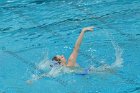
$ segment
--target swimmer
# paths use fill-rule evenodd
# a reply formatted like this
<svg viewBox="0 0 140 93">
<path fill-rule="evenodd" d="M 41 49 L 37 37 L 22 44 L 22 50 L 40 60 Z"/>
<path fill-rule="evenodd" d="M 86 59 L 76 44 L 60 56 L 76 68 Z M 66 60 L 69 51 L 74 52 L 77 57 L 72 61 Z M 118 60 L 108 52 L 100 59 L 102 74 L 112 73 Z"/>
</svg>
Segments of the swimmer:
<svg viewBox="0 0 140 93">
<path fill-rule="evenodd" d="M 63 66 L 72 67 L 76 66 L 76 61 L 78 54 L 79 48 L 81 44 L 81 42 L 83 38 L 85 32 L 89 31 L 93 31 L 93 26 L 89 27 L 87 27 L 83 28 L 76 42 L 73 50 L 68 60 L 68 63 L 66 63 L 66 57 L 65 59 L 64 55 L 57 55 L 52 58 L 52 61 L 56 61 L 57 62 L 61 65 Z"/>
<path fill-rule="evenodd" d="M 76 61 L 78 54 L 79 48 L 82 40 L 85 32 L 89 31 L 93 31 L 93 26 L 89 27 L 83 28 L 76 42 L 73 50 L 68 60 L 68 63 L 66 63 L 66 58 L 62 55 L 57 55 L 52 58 L 52 62 L 53 61 L 57 62 L 57 64 L 68 67 L 72 67 L 76 66 Z M 44 77 L 50 77 L 52 76 L 47 73 L 44 73 L 44 74 L 37 76 L 36 76 L 30 80 L 25 81 L 29 84 L 32 84 L 33 81 L 40 79 Z"/>
</svg>

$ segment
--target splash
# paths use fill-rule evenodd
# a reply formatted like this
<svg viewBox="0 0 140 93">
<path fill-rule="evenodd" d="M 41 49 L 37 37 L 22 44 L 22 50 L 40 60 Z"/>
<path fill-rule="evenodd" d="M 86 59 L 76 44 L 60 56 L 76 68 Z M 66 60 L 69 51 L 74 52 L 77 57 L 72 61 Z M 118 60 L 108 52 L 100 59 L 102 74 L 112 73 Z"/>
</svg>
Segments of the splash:
<svg viewBox="0 0 140 93">
<path fill-rule="evenodd" d="M 88 68 L 88 71 L 86 71 L 87 74 L 102 72 L 102 73 L 105 72 L 113 73 L 116 72 L 117 69 L 121 67 L 123 67 L 123 61 L 122 54 L 123 52 L 121 48 L 114 42 L 112 42 L 112 44 L 115 50 L 115 59 L 114 63 L 110 64 L 112 65 L 107 64 L 103 64 L 98 67 L 96 67 L 92 66 Z"/>
<path fill-rule="evenodd" d="M 47 71 L 46 70 L 45 76 L 48 77 L 55 77 L 62 74 L 75 73 L 80 75 L 84 75 L 96 73 L 102 73 L 107 72 L 111 73 L 116 72 L 117 69 L 121 67 L 123 67 L 123 62 L 122 53 L 122 49 L 117 45 L 114 44 L 116 43 L 112 43 L 115 50 L 115 59 L 114 63 L 110 64 L 112 65 L 106 64 L 105 63 L 97 67 L 93 66 L 91 66 L 85 69 L 80 67 L 77 67 L 73 69 L 74 68 L 70 68 L 62 66 L 56 66 L 55 64 L 55 66 L 51 68 L 50 65 L 54 65 L 52 64 L 53 62 L 47 59 L 47 58 L 43 60 L 38 64 L 38 68 L 42 70 L 50 69 Z M 39 77 L 37 76 L 35 77 L 34 75 L 34 78 Z"/>
<path fill-rule="evenodd" d="M 115 62 L 111 65 L 113 68 L 119 67 L 123 67 L 123 62 L 122 53 L 122 49 L 118 46 L 114 47 L 115 49 L 115 54 L 116 58 Z"/>
<path fill-rule="evenodd" d="M 91 66 L 90 69 L 92 72 L 115 72 L 118 68 L 123 67 L 123 59 L 122 55 L 123 51 L 122 50 L 119 46 L 114 40 L 114 38 L 111 32 L 109 33 L 108 31 L 104 31 L 104 32 L 107 36 L 108 37 L 110 38 L 111 42 L 112 45 L 115 51 L 115 59 L 114 63 L 110 64 L 112 65 L 107 64 L 103 64 L 98 67 Z"/>
<path fill-rule="evenodd" d="M 38 69 L 43 70 L 49 70 L 50 68 L 51 63 L 50 60 L 49 61 L 47 57 L 44 59 L 37 65 Z"/>
</svg>

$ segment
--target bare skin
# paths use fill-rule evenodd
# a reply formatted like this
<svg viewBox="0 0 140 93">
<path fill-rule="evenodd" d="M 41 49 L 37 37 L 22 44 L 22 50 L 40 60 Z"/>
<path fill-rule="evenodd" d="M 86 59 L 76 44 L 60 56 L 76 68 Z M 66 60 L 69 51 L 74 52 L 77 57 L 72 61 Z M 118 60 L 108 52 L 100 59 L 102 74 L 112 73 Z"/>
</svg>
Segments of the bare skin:
<svg viewBox="0 0 140 93">
<path fill-rule="evenodd" d="M 61 65 L 71 67 L 71 66 L 75 66 L 76 65 L 76 61 L 78 54 L 81 43 L 85 32 L 89 31 L 93 31 L 93 26 L 89 27 L 87 27 L 83 28 L 76 42 L 73 50 L 68 60 L 68 63 L 66 63 L 66 57 L 65 59 L 64 55 L 58 55 L 56 56 L 58 60 L 59 59 L 61 63 Z"/>
</svg>

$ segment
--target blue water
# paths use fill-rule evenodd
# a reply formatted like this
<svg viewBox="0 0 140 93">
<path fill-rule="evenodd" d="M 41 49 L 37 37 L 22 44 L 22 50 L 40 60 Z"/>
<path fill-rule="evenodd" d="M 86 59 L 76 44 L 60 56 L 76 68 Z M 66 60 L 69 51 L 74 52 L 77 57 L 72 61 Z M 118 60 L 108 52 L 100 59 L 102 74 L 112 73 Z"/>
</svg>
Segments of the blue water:
<svg viewBox="0 0 140 93">
<path fill-rule="evenodd" d="M 140 65 L 139 61 L 140 53 L 140 2 L 139 0 L 73 0 L 16 0 L 0 0 L 0 93 L 140 93 Z M 80 75 L 73 73 L 58 73 L 53 75 L 53 77 L 44 77 L 40 79 L 33 80 L 31 84 L 26 81 L 34 79 L 38 76 L 48 71 L 47 65 L 46 65 L 53 56 L 57 54 L 63 54 L 67 59 L 71 53 L 74 46 L 76 40 L 82 28 L 87 26 L 95 26 L 94 32 L 89 32 L 85 33 L 83 41 L 81 45 L 77 61 L 81 68 L 92 68 L 92 72 L 85 75 Z"/>
</svg>

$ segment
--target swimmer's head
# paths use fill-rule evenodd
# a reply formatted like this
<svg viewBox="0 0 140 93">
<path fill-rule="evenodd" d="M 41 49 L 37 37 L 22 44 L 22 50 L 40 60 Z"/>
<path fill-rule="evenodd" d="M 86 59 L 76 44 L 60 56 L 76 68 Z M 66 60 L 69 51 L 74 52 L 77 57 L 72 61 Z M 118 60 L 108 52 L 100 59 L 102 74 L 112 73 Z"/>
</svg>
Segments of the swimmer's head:
<svg viewBox="0 0 140 93">
<path fill-rule="evenodd" d="M 66 60 L 64 56 L 62 55 L 57 55 L 53 57 L 52 60 L 53 61 L 55 61 L 59 63 L 60 64 L 65 65 L 66 64 Z"/>
</svg>

